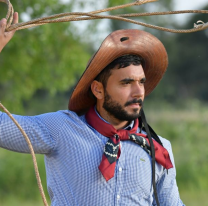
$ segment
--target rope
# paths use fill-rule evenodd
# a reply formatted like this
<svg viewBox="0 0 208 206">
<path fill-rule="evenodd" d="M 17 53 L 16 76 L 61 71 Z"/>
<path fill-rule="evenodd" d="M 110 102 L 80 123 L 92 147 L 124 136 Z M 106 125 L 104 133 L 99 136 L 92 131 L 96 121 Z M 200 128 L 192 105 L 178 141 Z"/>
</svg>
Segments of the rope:
<svg viewBox="0 0 208 206">
<path fill-rule="evenodd" d="M 14 12 L 13 7 L 9 0 L 0 0 L 0 2 L 5 2 L 8 6 L 8 11 L 6 16 L 7 24 L 6 31 L 19 30 L 33 27 L 50 23 L 66 22 L 73 21 L 93 20 L 98 19 L 110 19 L 123 21 L 139 25 L 150 28 L 168 32 L 177 33 L 190 33 L 199 31 L 204 30 L 208 28 L 208 22 L 206 23 L 200 20 L 194 23 L 194 28 L 188 29 L 172 29 L 158 26 L 137 21 L 127 18 L 128 17 L 152 16 L 157 15 L 169 15 L 176 14 L 195 13 L 199 13 L 208 14 L 208 10 L 192 10 L 170 11 L 161 12 L 139 13 L 126 14 L 114 15 L 97 15 L 100 13 L 111 11 L 137 5 L 140 5 L 157 1 L 158 0 L 137 0 L 132 3 L 111 7 L 105 9 L 88 12 L 75 12 L 63 13 L 52 15 L 47 17 L 39 18 L 26 22 L 11 25 L 13 18 L 13 14 Z"/>
<path fill-rule="evenodd" d="M 29 147 L 30 151 L 30 152 L 32 156 L 34 167 L 36 177 L 40 193 L 43 200 L 45 206 L 48 206 L 46 198 L 44 192 L 42 185 L 41 180 L 38 169 L 37 161 L 35 155 L 32 145 L 27 135 L 19 124 L 14 118 L 8 110 L 3 106 L 1 102 L 0 103 L 0 109 L 1 107 L 4 111 L 12 120 L 21 132 L 23 135 Z"/>
</svg>

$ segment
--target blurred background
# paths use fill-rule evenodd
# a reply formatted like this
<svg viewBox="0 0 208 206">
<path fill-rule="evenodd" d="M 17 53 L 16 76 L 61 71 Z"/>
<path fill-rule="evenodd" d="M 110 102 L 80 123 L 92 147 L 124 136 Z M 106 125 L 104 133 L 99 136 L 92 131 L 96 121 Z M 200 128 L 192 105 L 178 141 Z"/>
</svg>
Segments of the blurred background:
<svg viewBox="0 0 208 206">
<path fill-rule="evenodd" d="M 23 115 L 32 115 L 59 110 L 67 109 L 68 100 L 74 86 L 84 70 L 89 58 L 98 48 L 103 39 L 112 31 L 118 29 L 134 28 L 148 31 L 158 37 L 166 47 L 169 57 L 169 64 L 167 72 L 159 85 L 145 100 L 144 109 L 149 123 L 159 135 L 164 137 L 171 141 L 177 170 L 177 181 L 181 197 L 184 203 L 189 206 L 203 206 L 208 205 L 207 195 L 208 191 L 208 137 L 208 81 L 208 30 L 187 34 L 175 34 L 146 28 L 136 25 L 119 21 L 103 20 L 51 24 L 24 30 L 17 31 L 11 42 L 5 47 L 0 56 L 0 100 L 10 112 Z M 43 205 L 39 192 L 34 173 L 31 155 L 13 153 L 0 148 L 0 205 L 5 206 L 32 206 Z M 54 14 L 75 11 L 91 11 L 132 2 L 128 0 L 50 0 L 39 1 L 35 0 L 26 1 L 20 0 L 11 0 L 14 10 L 19 12 L 20 22 L 24 22 L 33 19 Z M 196 9 L 208 10 L 208 0 L 159 0 L 158 2 L 150 3 L 110 12 L 109 14 L 162 11 Z M 191 29 L 198 20 L 208 23 L 208 14 L 184 14 L 180 15 L 159 16 L 134 18 L 139 21 L 165 27 L 179 29 Z M 46 181 L 43 155 L 37 155 L 39 168 L 43 184 L 46 192 Z M 7 5 L 0 2 L 0 19 L 5 17 L 7 12 Z"/>
</svg>

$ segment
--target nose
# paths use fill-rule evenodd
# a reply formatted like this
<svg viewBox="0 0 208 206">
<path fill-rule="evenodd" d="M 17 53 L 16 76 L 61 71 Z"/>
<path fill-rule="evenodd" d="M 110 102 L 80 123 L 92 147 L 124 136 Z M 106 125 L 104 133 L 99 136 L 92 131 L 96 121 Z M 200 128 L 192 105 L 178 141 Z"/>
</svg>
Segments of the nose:
<svg viewBox="0 0 208 206">
<path fill-rule="evenodd" d="M 132 85 L 132 97 L 135 98 L 139 98 L 143 99 L 145 94 L 145 92 L 144 83 L 138 83 L 136 81 L 134 85 Z"/>
</svg>

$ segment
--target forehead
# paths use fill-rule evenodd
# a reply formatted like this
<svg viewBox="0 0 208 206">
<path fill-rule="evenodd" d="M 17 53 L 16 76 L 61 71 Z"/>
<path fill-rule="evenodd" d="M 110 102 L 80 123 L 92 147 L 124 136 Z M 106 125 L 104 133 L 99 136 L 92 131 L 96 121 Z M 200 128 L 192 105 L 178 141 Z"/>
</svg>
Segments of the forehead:
<svg viewBox="0 0 208 206">
<path fill-rule="evenodd" d="M 111 74 L 109 78 L 117 80 L 116 79 L 128 78 L 139 79 L 146 77 L 145 76 L 145 75 L 142 65 L 130 65 L 130 66 L 122 68 L 117 69 L 113 69 L 111 72 Z"/>
</svg>

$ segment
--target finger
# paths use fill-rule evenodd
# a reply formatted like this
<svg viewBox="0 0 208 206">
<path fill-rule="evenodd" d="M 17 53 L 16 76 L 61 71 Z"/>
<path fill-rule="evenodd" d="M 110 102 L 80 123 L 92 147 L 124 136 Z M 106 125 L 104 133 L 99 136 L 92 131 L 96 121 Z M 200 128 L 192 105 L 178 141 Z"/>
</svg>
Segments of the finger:
<svg viewBox="0 0 208 206">
<path fill-rule="evenodd" d="M 19 23 L 18 22 L 18 12 L 15 12 L 13 15 L 13 24 Z M 14 34 L 16 30 L 13 30 L 7 33 L 9 34 L 7 34 L 11 39 Z"/>
<path fill-rule="evenodd" d="M 18 12 L 15 12 L 13 15 L 13 24 L 19 23 L 18 22 Z"/>
<path fill-rule="evenodd" d="M 0 29 L 2 33 L 4 33 L 6 28 L 6 23 L 7 21 L 4 17 L 0 22 Z"/>
</svg>

